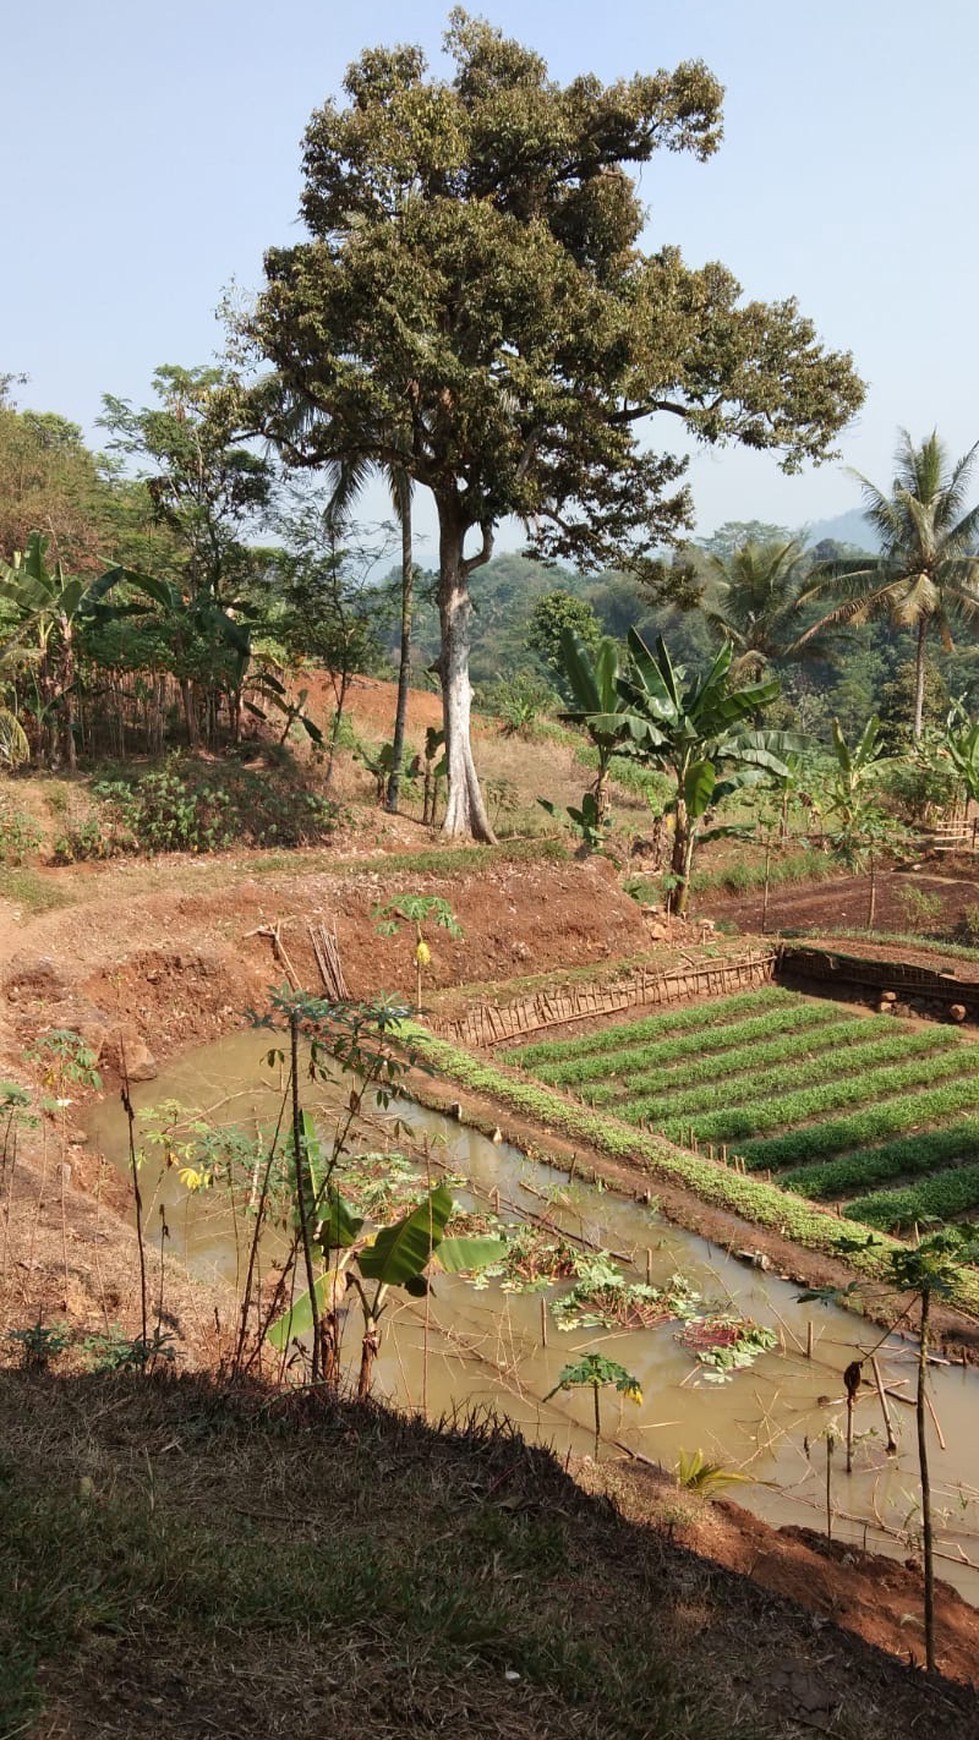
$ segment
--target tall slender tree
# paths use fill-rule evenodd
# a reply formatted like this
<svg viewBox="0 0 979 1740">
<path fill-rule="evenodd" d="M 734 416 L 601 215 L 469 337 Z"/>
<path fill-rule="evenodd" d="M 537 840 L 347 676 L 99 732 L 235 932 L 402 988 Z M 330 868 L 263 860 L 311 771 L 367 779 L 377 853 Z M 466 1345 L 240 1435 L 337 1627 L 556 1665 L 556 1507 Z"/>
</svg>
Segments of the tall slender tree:
<svg viewBox="0 0 979 1740">
<path fill-rule="evenodd" d="M 850 356 L 825 352 L 793 301 L 742 304 L 740 286 L 721 264 L 689 269 L 673 247 L 648 256 L 637 245 L 646 216 L 627 168 L 645 163 L 660 149 L 710 156 L 720 139 L 722 88 L 700 61 L 604 86 L 591 74 L 559 87 L 538 55 L 456 8 L 444 42 L 455 69 L 449 80 L 431 79 L 417 47 L 367 50 L 345 75 L 346 108 L 331 100 L 315 113 L 306 134 L 302 210 L 310 240 L 266 254 L 266 287 L 242 327 L 256 349 L 311 409 L 300 457 L 313 467 L 337 458 L 367 427 L 375 431 L 374 462 L 406 454 L 409 476 L 432 492 L 439 522 L 440 663 L 449 785 L 444 831 L 492 839 L 470 745 L 469 643 L 472 575 L 491 557 L 495 525 L 512 513 L 531 527 L 530 551 L 599 567 L 646 558 L 690 520 L 683 460 L 651 450 L 638 436 L 656 413 L 680 418 L 700 440 L 778 449 L 787 470 L 828 456 L 833 438 L 863 401 Z"/>
<path fill-rule="evenodd" d="M 973 626 L 979 622 L 979 506 L 965 507 L 979 442 L 953 465 L 935 430 L 917 446 L 906 429 L 901 431 L 895 457 L 895 473 L 889 494 L 855 471 L 865 499 L 865 515 L 880 539 L 881 553 L 875 562 L 860 558 L 832 564 L 800 594 L 799 607 L 831 597 L 838 601 L 793 644 L 797 651 L 832 624 L 858 626 L 875 616 L 886 616 L 895 625 L 915 633 L 915 681 L 912 730 L 915 743 L 922 735 L 926 672 L 926 648 L 929 632 L 935 627 L 948 651 L 953 648 L 952 627 L 956 619 Z"/>
</svg>

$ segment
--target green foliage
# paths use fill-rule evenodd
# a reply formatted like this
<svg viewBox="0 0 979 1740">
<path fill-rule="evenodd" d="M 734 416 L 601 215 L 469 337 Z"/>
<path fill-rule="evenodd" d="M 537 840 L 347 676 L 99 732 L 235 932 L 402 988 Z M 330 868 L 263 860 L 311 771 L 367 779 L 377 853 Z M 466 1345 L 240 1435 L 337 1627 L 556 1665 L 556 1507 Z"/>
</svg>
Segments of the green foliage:
<svg viewBox="0 0 979 1740">
<path fill-rule="evenodd" d="M 580 838 L 588 852 L 601 852 L 607 840 L 611 825 L 611 818 L 607 813 L 603 815 L 594 791 L 586 791 L 583 795 L 579 806 L 567 806 L 564 812 L 571 827 Z M 538 803 L 552 819 L 559 819 L 558 807 L 547 799 L 538 798 Z"/>
<path fill-rule="evenodd" d="M 566 702 L 573 703 L 576 698 L 565 671 L 562 644 L 565 630 L 572 631 L 581 647 L 593 655 L 601 639 L 601 627 L 593 605 L 586 600 L 564 590 L 554 590 L 538 598 L 532 611 L 526 643 L 541 659 L 549 673 L 556 682 Z"/>
<path fill-rule="evenodd" d="M 6 1331 L 6 1337 L 19 1351 L 22 1367 L 26 1372 L 46 1372 L 52 1362 L 72 1345 L 75 1336 L 67 1324 L 45 1325 L 39 1319 L 36 1324 L 23 1328 Z"/>
<path fill-rule="evenodd" d="M 578 1039 L 536 1042 L 503 1053 L 504 1061 L 526 1068 L 620 1050 L 626 1045 L 662 1039 L 671 1041 L 673 1036 L 722 1025 L 754 1010 L 765 1011 L 778 1007 L 800 1007 L 798 1000 L 780 987 L 768 986 L 711 1002 L 705 1002 L 632 1021 L 608 1024 L 598 1032 Z M 833 1011 L 827 1010 L 826 1015 L 831 1018 Z"/>
<path fill-rule="evenodd" d="M 662 1120 L 661 1127 L 666 1134 L 680 1140 L 692 1129 L 700 1140 L 735 1142 L 746 1155 L 753 1153 L 753 1146 L 742 1146 L 767 1132 L 807 1121 L 850 1105 L 872 1105 L 878 1113 L 900 1102 L 892 1098 L 906 1090 L 951 1077 L 968 1077 L 975 1067 L 970 1048 L 965 1046 L 901 1064 L 870 1070 L 863 1075 L 787 1092 L 734 1109 L 680 1119 L 675 1117 Z M 656 1116 L 654 1111 L 639 1112 L 635 1106 L 620 1107 L 621 1116 Z M 958 1092 L 958 1082 L 950 1088 L 928 1088 L 935 1094 Z"/>
<path fill-rule="evenodd" d="M 680 1331 L 678 1338 L 705 1369 L 705 1378 L 712 1383 L 729 1382 L 735 1371 L 751 1367 L 761 1354 L 778 1346 L 778 1336 L 774 1330 L 728 1312 L 705 1318 L 697 1317 Z"/>
<path fill-rule="evenodd" d="M 0 792 L 0 864 L 15 867 L 23 864 L 37 853 L 41 845 L 43 837 L 42 831 L 35 819 L 28 811 L 15 804 L 6 792 Z"/>
<path fill-rule="evenodd" d="M 273 778 L 233 762 L 218 767 L 189 758 L 173 758 L 162 767 L 127 779 L 100 782 L 93 788 L 104 818 L 98 836 L 72 836 L 69 849 L 78 857 L 89 839 L 91 855 L 108 856 L 128 850 L 150 853 L 173 851 L 208 852 L 240 845 L 296 847 L 329 839 L 337 813 L 335 803 L 283 771 Z"/>
<path fill-rule="evenodd" d="M 900 1094 L 843 1117 L 801 1127 L 783 1136 L 738 1143 L 739 1151 L 750 1167 L 776 1169 L 816 1161 L 942 1120 L 948 1121 L 959 1113 L 979 1106 L 979 1082 L 967 1078 L 909 1094 Z"/>
<path fill-rule="evenodd" d="M 647 1067 L 641 1053 L 597 1059 L 594 1065 L 581 1064 L 580 1068 L 592 1067 L 594 1074 L 582 1076 L 582 1097 L 595 1106 L 643 1094 L 685 1092 L 698 1084 L 716 1085 L 722 1073 L 734 1096 L 739 1094 L 744 1073 L 776 1064 L 792 1065 L 802 1058 L 825 1058 L 846 1044 L 866 1037 L 868 1025 L 865 1019 L 847 1020 L 843 1017 L 814 1025 L 795 1022 L 787 1015 L 780 1020 L 760 1016 L 757 1021 L 740 1023 L 728 1030 L 728 1039 L 737 1031 L 741 1043 L 720 1046 L 724 1032 L 703 1036 L 712 1042 L 689 1049 L 690 1041 L 684 1041 L 684 1051 L 658 1067 Z M 553 1070 L 541 1069 L 541 1079 L 555 1081 Z"/>
<path fill-rule="evenodd" d="M 900 432 L 893 481 L 889 495 L 856 472 L 866 502 L 866 517 L 880 540 L 881 554 L 875 561 L 862 557 L 830 563 L 819 572 L 800 600 L 803 605 L 829 596 L 840 600 L 795 643 L 798 650 L 828 626 L 861 625 L 877 615 L 887 617 L 895 625 L 916 630 L 915 682 L 912 703 L 912 738 L 916 743 L 922 736 L 926 671 L 926 650 L 928 630 L 935 627 L 946 647 L 952 644 L 952 626 L 956 619 L 972 626 L 979 618 L 979 593 L 976 588 L 973 555 L 979 519 L 979 506 L 966 510 L 966 496 L 976 454 L 976 446 L 953 465 L 935 430 L 917 446 L 905 429 Z"/>
<path fill-rule="evenodd" d="M 874 1147 L 845 1154 L 837 1159 L 800 1166 L 784 1173 L 779 1180 L 782 1186 L 812 1199 L 845 1197 L 854 1192 L 898 1177 L 931 1174 L 950 1162 L 979 1161 L 979 1118 L 965 1118 L 946 1128 L 923 1130 Z"/>
<path fill-rule="evenodd" d="M 552 686 L 533 671 L 519 668 L 512 676 L 503 677 L 490 684 L 481 684 L 475 699 L 481 711 L 494 715 L 500 719 L 504 735 L 531 739 L 537 734 L 542 724 L 555 709 L 556 699 Z"/>
<path fill-rule="evenodd" d="M 927 891 L 911 884 L 898 890 L 898 899 L 903 909 L 910 932 L 932 932 L 941 917 L 943 901 L 940 893 Z"/>
<path fill-rule="evenodd" d="M 915 1224 L 923 1227 L 930 1221 L 944 1221 L 975 1210 L 979 1205 L 979 1163 L 938 1173 L 918 1184 L 891 1191 L 880 1191 L 854 1198 L 846 1207 L 846 1217 L 895 1233 L 909 1232 Z"/>
<path fill-rule="evenodd" d="M 688 683 L 684 669 L 675 666 L 661 637 L 652 653 L 634 629 L 629 632 L 630 667 L 618 682 L 624 717 L 619 723 L 619 741 L 628 741 L 635 755 L 668 775 L 673 793 L 667 808 L 674 820 L 669 909 L 682 914 L 687 906 L 695 847 L 700 842 L 734 831 L 729 827 L 706 827 L 707 817 L 738 793 L 769 778 L 787 779 L 790 771 L 783 757 L 799 746 L 784 733 L 760 730 L 755 722 L 780 693 L 777 679 L 735 687 L 731 677 L 732 649 L 729 643 L 721 649 L 710 666 Z M 603 729 L 614 729 L 614 717 L 599 721 Z"/>
<path fill-rule="evenodd" d="M 40 1072 L 44 1085 L 54 1097 L 54 1104 L 70 1103 L 65 1096 L 68 1088 L 101 1088 L 102 1079 L 97 1067 L 97 1056 L 81 1035 L 70 1029 L 55 1028 L 38 1036 L 24 1051 L 25 1061 Z"/>
<path fill-rule="evenodd" d="M 674 248 L 645 256 L 638 247 L 645 212 L 628 171 L 663 148 L 710 155 L 719 139 L 720 87 L 701 62 L 603 87 L 594 78 L 558 86 L 539 56 L 457 9 L 445 38 L 451 76 L 432 79 L 420 49 L 370 50 L 347 70 L 344 106 L 330 99 L 313 116 L 305 140 L 302 210 L 311 239 L 266 253 L 266 288 L 242 326 L 275 371 L 255 395 L 262 426 L 303 466 L 396 463 L 435 496 L 440 522 L 442 654 L 454 765 L 450 765 L 446 828 L 484 834 L 464 710 L 470 575 L 490 553 L 493 527 L 509 513 L 534 526 L 533 551 L 596 566 L 650 558 L 690 516 L 682 462 L 644 447 L 640 426 L 655 411 L 676 411 L 697 438 L 781 450 L 786 470 L 826 453 L 864 395 L 848 356 L 826 354 L 792 300 L 742 306 L 737 281 L 721 267 L 688 270 Z M 482 534 L 481 552 L 465 557 L 467 533 Z"/>
<path fill-rule="evenodd" d="M 640 1282 L 628 1282 L 620 1269 L 604 1251 L 587 1257 L 580 1256 L 575 1264 L 575 1282 L 571 1290 L 555 1301 L 551 1309 L 560 1330 L 599 1327 L 637 1328 L 648 1327 L 671 1318 L 689 1318 L 695 1314 L 702 1301 L 684 1276 L 675 1273 L 663 1288 Z"/>
<path fill-rule="evenodd" d="M 846 1045 L 847 1070 L 860 1077 L 874 1066 L 922 1059 L 924 1068 L 932 1074 L 941 1072 L 942 1060 L 934 1068 L 930 1062 L 936 1052 L 956 1047 L 956 1039 L 945 1030 L 917 1033 L 892 1031 L 881 1036 L 866 1020 L 830 1028 L 833 1043 L 812 1059 L 800 1058 L 798 1042 L 794 1054 L 785 1052 L 767 1069 L 759 1047 L 756 1055 L 726 1053 L 715 1061 L 715 1078 L 711 1085 L 703 1078 L 692 1082 L 685 1071 L 674 1072 L 671 1083 L 655 1094 L 645 1087 L 643 1098 L 631 1097 L 640 1083 L 629 1079 L 630 1098 L 617 1106 L 618 1116 L 644 1118 L 658 1122 L 693 1116 L 695 1129 L 699 1130 L 701 1118 L 726 1108 L 744 1107 L 749 1118 L 754 1101 L 765 1100 L 778 1088 L 796 1094 L 810 1086 L 837 1085 L 840 1072 L 839 1047 Z M 718 1063 L 723 1070 L 724 1081 L 717 1080 Z M 959 1049 L 955 1067 L 962 1067 Z"/>
<path fill-rule="evenodd" d="M 543 1400 L 548 1400 L 560 1390 L 569 1390 L 576 1387 L 591 1387 L 596 1390 L 611 1385 L 621 1394 L 638 1405 L 642 1403 L 642 1392 L 638 1379 L 620 1364 L 601 1355 L 592 1352 L 586 1354 L 579 1360 L 564 1366 L 555 1387 Z"/>
<path fill-rule="evenodd" d="M 748 1476 L 708 1461 L 701 1450 L 690 1452 L 681 1449 L 676 1470 L 676 1477 L 678 1486 L 706 1497 L 725 1487 L 746 1481 Z"/>
<path fill-rule="evenodd" d="M 129 1337 L 118 1326 L 106 1333 L 89 1337 L 82 1345 L 90 1357 L 92 1368 L 95 1372 L 118 1373 L 135 1373 L 152 1372 L 160 1361 L 169 1367 L 174 1364 L 176 1356 L 173 1333 L 158 1324 L 145 1338 L 141 1336 Z"/>
</svg>

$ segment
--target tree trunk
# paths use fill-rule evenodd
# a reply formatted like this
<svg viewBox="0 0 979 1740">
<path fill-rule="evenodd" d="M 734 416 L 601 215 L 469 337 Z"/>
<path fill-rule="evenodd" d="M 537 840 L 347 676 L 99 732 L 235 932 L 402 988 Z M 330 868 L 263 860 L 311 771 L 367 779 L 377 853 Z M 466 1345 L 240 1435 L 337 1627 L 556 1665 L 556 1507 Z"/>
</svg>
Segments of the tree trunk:
<svg viewBox="0 0 979 1740">
<path fill-rule="evenodd" d="M 923 615 L 918 624 L 915 669 L 915 689 L 914 712 L 912 734 L 914 743 L 918 744 L 922 736 L 925 677 L 925 645 L 928 622 L 928 618 Z"/>
<path fill-rule="evenodd" d="M 200 745 L 200 735 L 196 704 L 196 700 L 190 680 L 186 678 L 179 678 L 179 685 L 182 698 L 188 737 L 188 745 L 191 750 L 197 750 Z"/>
<path fill-rule="evenodd" d="M 402 597 L 398 688 L 392 750 L 392 761 L 387 786 L 386 807 L 389 812 L 397 813 L 401 772 L 403 760 L 410 671 L 411 636 L 413 615 L 413 583 L 414 577 L 411 484 L 407 478 L 397 484 L 402 550 Z"/>
<path fill-rule="evenodd" d="M 930 1305 L 930 1288 L 926 1287 L 921 1290 L 921 1318 L 916 1401 L 916 1414 L 922 1519 L 924 1591 L 924 1619 L 926 1662 L 927 1671 L 932 1674 L 935 1670 L 934 1575 L 930 1480 L 927 1449 L 926 1395 Z"/>
<path fill-rule="evenodd" d="M 440 526 L 440 562 L 439 601 L 441 648 L 438 665 L 442 688 L 444 729 L 448 779 L 447 805 L 442 831 L 446 835 L 495 844 L 495 836 L 489 821 L 474 764 L 470 740 L 471 686 L 469 675 L 470 620 L 472 607 L 468 587 L 468 574 L 481 558 L 467 564 L 463 555 L 466 521 L 454 497 L 439 497 L 438 502 Z M 488 552 L 488 538 L 483 547 Z"/>
<path fill-rule="evenodd" d="M 674 882 L 668 896 L 667 907 L 670 913 L 677 916 L 683 916 L 688 905 L 691 866 L 695 841 L 695 825 L 690 822 L 685 804 L 681 798 L 677 805 L 671 868 Z"/>
</svg>

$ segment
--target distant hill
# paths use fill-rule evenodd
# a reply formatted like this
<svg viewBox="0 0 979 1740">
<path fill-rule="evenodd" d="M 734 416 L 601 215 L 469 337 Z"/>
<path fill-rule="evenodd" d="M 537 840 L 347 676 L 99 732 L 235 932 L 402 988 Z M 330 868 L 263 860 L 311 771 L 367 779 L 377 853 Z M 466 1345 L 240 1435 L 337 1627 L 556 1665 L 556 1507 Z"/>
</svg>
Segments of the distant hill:
<svg viewBox="0 0 979 1740">
<path fill-rule="evenodd" d="M 811 547 L 827 539 L 854 545 L 861 549 L 876 550 L 879 546 L 879 542 L 871 526 L 860 509 L 854 509 L 835 517 L 812 522 L 804 530 L 806 546 Z"/>
</svg>

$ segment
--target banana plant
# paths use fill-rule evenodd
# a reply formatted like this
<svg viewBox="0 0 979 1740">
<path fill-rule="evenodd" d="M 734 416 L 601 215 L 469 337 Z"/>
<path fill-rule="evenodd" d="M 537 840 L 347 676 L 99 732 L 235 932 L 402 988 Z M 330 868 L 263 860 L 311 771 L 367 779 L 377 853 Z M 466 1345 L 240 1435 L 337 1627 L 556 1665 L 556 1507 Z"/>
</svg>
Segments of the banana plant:
<svg viewBox="0 0 979 1740">
<path fill-rule="evenodd" d="M 621 670 L 619 642 L 612 637 L 603 636 L 594 648 L 587 646 L 571 627 L 562 628 L 560 642 L 562 670 L 575 705 L 560 715 L 563 722 L 582 725 L 589 735 L 598 757 L 598 773 L 592 789 L 596 833 L 600 841 L 607 831 L 610 805 L 607 786 L 612 755 L 623 746 L 622 722 L 617 716 L 624 710 L 619 685 Z"/>
<path fill-rule="evenodd" d="M 785 756 L 804 747 L 801 739 L 787 732 L 763 730 L 753 723 L 778 696 L 781 684 L 774 678 L 738 687 L 731 682 L 732 647 L 726 643 L 705 673 L 688 680 L 684 667 L 674 665 L 661 636 L 651 651 L 635 629 L 629 629 L 630 668 L 618 679 L 619 710 L 592 720 L 592 729 L 618 734 L 641 760 L 669 776 L 674 790 L 666 810 L 675 818 L 669 908 L 676 915 L 686 911 L 695 846 L 726 835 L 745 836 L 745 824 L 704 826 L 711 814 L 738 792 L 771 778 L 784 779 L 790 774 Z"/>
<path fill-rule="evenodd" d="M 433 1188 L 424 1200 L 395 1223 L 379 1229 L 369 1241 L 362 1241 L 364 1220 L 353 1213 L 332 1181 L 324 1189 L 316 1238 L 327 1266 L 316 1282 L 317 1308 L 323 1314 L 335 1313 L 344 1291 L 351 1288 L 356 1292 L 363 1317 L 358 1393 L 362 1397 L 369 1395 L 373 1369 L 380 1346 L 380 1324 L 392 1287 L 402 1287 L 410 1297 L 424 1297 L 430 1289 L 429 1269 L 434 1262 L 443 1272 L 457 1274 L 473 1272 L 502 1260 L 506 1250 L 505 1240 L 487 1235 L 447 1237 L 445 1229 L 455 1207 L 451 1193 L 443 1183 Z M 271 1326 L 267 1338 L 280 1351 L 313 1329 L 313 1308 L 307 1291 Z"/>
<path fill-rule="evenodd" d="M 965 706 L 964 699 L 960 697 L 954 701 L 946 719 L 941 749 L 951 762 L 968 800 L 979 803 L 979 720 L 971 719 Z"/>
<path fill-rule="evenodd" d="M 97 577 L 67 575 L 60 560 L 49 568 L 47 561 L 47 540 L 41 533 L 32 533 L 26 551 L 14 553 L 13 563 L 0 562 L 0 604 L 6 605 L 11 627 L 0 647 L 0 666 L 18 661 L 35 664 L 42 712 L 61 719 L 61 746 L 68 769 L 75 771 L 76 759 L 74 728 L 75 630 L 107 613 L 103 600 L 120 582 L 128 582 L 143 592 L 148 600 L 159 605 L 164 598 L 164 584 L 116 565 Z M 115 615 L 148 608 L 146 602 L 112 609 Z M 58 759 L 58 732 L 55 726 L 51 746 L 51 760 Z"/>
</svg>

